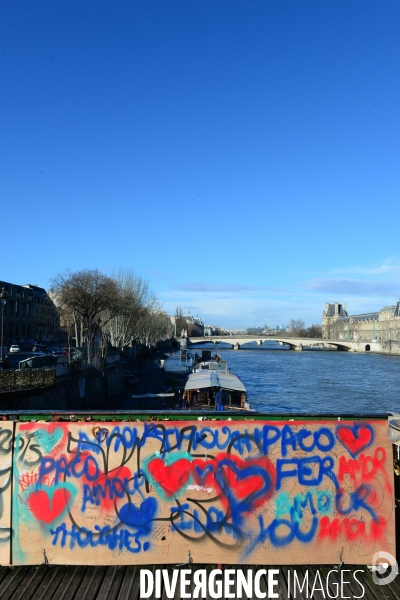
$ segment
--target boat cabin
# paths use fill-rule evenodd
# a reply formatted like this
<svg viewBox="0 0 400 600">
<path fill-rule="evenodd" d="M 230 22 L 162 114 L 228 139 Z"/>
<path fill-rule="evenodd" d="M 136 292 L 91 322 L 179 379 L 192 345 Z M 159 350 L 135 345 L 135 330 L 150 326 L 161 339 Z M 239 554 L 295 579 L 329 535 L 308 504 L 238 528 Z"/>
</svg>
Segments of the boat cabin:
<svg viewBox="0 0 400 600">
<path fill-rule="evenodd" d="M 194 372 L 205 371 L 215 371 L 226 372 L 228 371 L 227 366 L 227 362 L 225 361 L 209 361 L 205 362 L 201 362 L 197 364 L 194 368 Z"/>
<path fill-rule="evenodd" d="M 225 389 L 226 395 L 225 409 L 249 408 L 246 402 L 246 389 L 244 385 L 238 377 L 230 373 L 207 370 L 200 370 L 191 374 L 186 383 L 184 392 L 187 408 L 215 408 L 215 394 L 221 389 Z"/>
</svg>

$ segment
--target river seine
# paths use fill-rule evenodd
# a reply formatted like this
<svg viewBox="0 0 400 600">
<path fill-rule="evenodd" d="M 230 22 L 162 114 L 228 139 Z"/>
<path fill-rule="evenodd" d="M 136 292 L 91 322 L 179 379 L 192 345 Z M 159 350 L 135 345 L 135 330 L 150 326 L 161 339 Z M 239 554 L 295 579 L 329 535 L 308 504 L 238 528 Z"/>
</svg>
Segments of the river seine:
<svg viewBox="0 0 400 600">
<path fill-rule="evenodd" d="M 242 380 L 247 389 L 248 400 L 254 409 L 276 413 L 284 412 L 309 414 L 314 413 L 332 413 L 338 416 L 357 413 L 367 414 L 386 413 L 387 411 L 400 412 L 400 356 L 317 350 L 297 352 L 288 350 L 273 342 L 267 342 L 260 346 L 252 343 L 240 350 L 229 350 L 225 344 L 203 344 L 198 346 L 198 350 L 207 348 L 218 349 L 218 353 L 226 360 L 231 371 Z"/>
</svg>

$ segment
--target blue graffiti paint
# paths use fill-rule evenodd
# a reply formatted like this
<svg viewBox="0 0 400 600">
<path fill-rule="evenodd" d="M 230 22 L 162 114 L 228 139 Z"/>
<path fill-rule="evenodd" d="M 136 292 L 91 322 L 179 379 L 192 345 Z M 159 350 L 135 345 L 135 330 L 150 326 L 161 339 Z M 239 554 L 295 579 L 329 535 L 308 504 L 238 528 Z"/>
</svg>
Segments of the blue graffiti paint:
<svg viewBox="0 0 400 600">
<path fill-rule="evenodd" d="M 90 481 L 94 481 L 99 477 L 100 471 L 97 461 L 92 455 L 87 454 L 85 455 L 75 455 L 70 462 L 64 455 L 58 461 L 50 457 L 45 457 L 41 459 L 39 470 L 38 482 L 43 483 L 44 479 L 51 474 L 54 476 L 54 481 L 56 484 L 66 478 L 74 477 L 79 479 L 84 475 Z"/>
<path fill-rule="evenodd" d="M 149 497 L 141 503 L 140 507 L 136 507 L 133 503 L 129 502 L 123 505 L 118 513 L 120 519 L 123 524 L 137 530 L 142 535 L 149 535 L 152 529 L 152 521 L 156 516 L 158 508 L 158 503 L 155 497 Z"/>
<path fill-rule="evenodd" d="M 309 529 L 305 530 L 301 528 L 303 524 L 293 518 L 293 512 L 290 519 L 278 518 L 273 519 L 268 525 L 264 525 L 264 520 L 262 516 L 258 516 L 259 529 L 259 533 L 245 548 L 243 554 L 243 558 L 248 557 L 254 550 L 258 546 L 269 540 L 274 547 L 279 548 L 286 546 L 296 539 L 306 544 L 310 543 L 315 538 L 318 528 L 319 520 L 317 516 L 313 516 Z"/>
<path fill-rule="evenodd" d="M 373 520 L 377 522 L 378 520 L 376 513 L 367 501 L 370 494 L 374 492 L 373 487 L 367 484 L 362 484 L 353 492 L 347 493 L 340 489 L 336 495 L 336 508 L 339 514 L 346 515 L 363 508 L 368 512 Z M 342 506 L 342 502 L 345 498 L 347 507 Z"/>
<path fill-rule="evenodd" d="M 58 543 L 63 548 L 68 546 L 71 551 L 77 546 L 81 548 L 89 547 L 106 546 L 110 550 L 117 549 L 121 551 L 126 550 L 135 554 L 139 553 L 144 547 L 149 548 L 149 542 L 147 541 L 142 544 L 139 533 L 130 531 L 120 527 L 112 528 L 108 526 L 101 527 L 97 525 L 94 526 L 95 532 L 85 527 L 78 528 L 73 524 L 69 530 L 65 522 L 54 529 L 50 529 L 50 532 L 53 537 L 52 543 L 55 547 Z"/>
<path fill-rule="evenodd" d="M 260 430 L 257 426 L 254 430 L 254 436 L 255 442 L 258 446 L 262 446 L 263 455 L 268 456 L 270 447 L 277 443 L 281 436 L 281 432 L 279 428 L 275 426 L 271 425 L 264 425 Z"/>
<path fill-rule="evenodd" d="M 329 456 L 321 458 L 320 456 L 312 456 L 312 457 L 285 459 L 277 459 L 277 467 L 276 490 L 280 490 L 284 478 L 297 478 L 299 484 L 310 487 L 320 485 L 324 477 L 328 477 L 334 484 L 336 489 L 339 487 L 336 475 L 333 471 L 334 463 L 333 458 Z M 317 472 L 314 476 L 313 467 L 316 467 Z"/>
<path fill-rule="evenodd" d="M 188 530 L 192 529 L 193 525 L 192 518 L 187 515 L 187 513 L 191 506 L 187 503 L 183 503 L 175 507 L 170 507 L 171 517 L 171 529 L 179 531 Z"/>
<path fill-rule="evenodd" d="M 87 452 L 94 452 L 98 455 L 101 451 L 101 446 L 97 438 L 89 437 L 86 432 L 80 431 L 78 437 L 76 452 L 78 453 Z"/>
<path fill-rule="evenodd" d="M 255 464 L 250 464 L 246 466 L 241 465 L 240 468 L 233 459 L 226 458 L 218 462 L 215 478 L 219 487 L 228 501 L 230 508 L 230 512 L 233 523 L 237 526 L 242 525 L 244 514 L 250 511 L 255 501 L 260 498 L 264 497 L 272 491 L 273 482 L 270 474 L 262 466 Z M 252 476 L 259 476 L 263 481 L 263 485 L 259 488 L 251 492 L 243 498 L 237 498 L 234 491 L 226 478 L 225 467 L 234 474 L 238 481 L 242 481 Z"/>
<path fill-rule="evenodd" d="M 116 498 L 123 498 L 126 493 L 126 489 L 125 482 L 117 478 L 107 478 L 101 483 L 96 484 L 92 487 L 88 484 L 83 484 L 83 494 L 81 510 L 82 512 L 86 512 L 86 505 L 88 502 L 93 505 L 99 506 L 101 504 L 101 500 L 108 498 L 113 501 Z"/>
<path fill-rule="evenodd" d="M 214 449 L 222 450 L 226 449 L 231 441 L 232 437 L 232 433 L 229 427 L 224 426 L 220 429 L 213 429 L 210 427 L 202 427 L 196 434 L 194 439 L 193 450 L 195 451 L 199 448 L 203 448 L 209 450 L 216 450 Z"/>
</svg>

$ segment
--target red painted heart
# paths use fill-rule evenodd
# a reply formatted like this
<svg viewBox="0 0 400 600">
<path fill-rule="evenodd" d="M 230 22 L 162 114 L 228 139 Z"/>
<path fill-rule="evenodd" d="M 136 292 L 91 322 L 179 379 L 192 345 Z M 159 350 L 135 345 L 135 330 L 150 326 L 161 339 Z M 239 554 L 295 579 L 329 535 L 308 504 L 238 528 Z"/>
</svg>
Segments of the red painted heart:
<svg viewBox="0 0 400 600">
<path fill-rule="evenodd" d="M 65 509 L 70 499 L 70 492 L 64 488 L 59 488 L 54 491 L 50 499 L 49 494 L 46 490 L 37 490 L 32 492 L 29 496 L 27 502 L 30 509 L 35 518 L 48 524 L 55 520 Z"/>
<path fill-rule="evenodd" d="M 338 439 L 349 452 L 354 459 L 358 453 L 372 444 L 374 435 L 372 427 L 369 425 L 358 425 L 356 424 L 352 426 L 341 425 L 337 427 L 336 434 Z"/>
<path fill-rule="evenodd" d="M 151 477 L 155 483 L 159 485 L 168 497 L 178 494 L 179 492 L 186 483 L 191 475 L 191 462 L 186 459 L 180 459 L 169 465 L 165 465 L 164 461 L 158 457 L 148 463 L 148 470 Z"/>
<path fill-rule="evenodd" d="M 232 503 L 241 506 L 241 511 L 245 512 L 249 512 L 255 504 L 261 505 L 272 495 L 275 488 L 276 473 L 274 467 L 268 458 L 264 457 L 257 459 L 243 460 L 231 455 L 226 455 L 223 459 L 221 454 L 221 457 L 217 457 L 217 463 L 216 480 L 223 494 L 222 502 Z"/>
</svg>

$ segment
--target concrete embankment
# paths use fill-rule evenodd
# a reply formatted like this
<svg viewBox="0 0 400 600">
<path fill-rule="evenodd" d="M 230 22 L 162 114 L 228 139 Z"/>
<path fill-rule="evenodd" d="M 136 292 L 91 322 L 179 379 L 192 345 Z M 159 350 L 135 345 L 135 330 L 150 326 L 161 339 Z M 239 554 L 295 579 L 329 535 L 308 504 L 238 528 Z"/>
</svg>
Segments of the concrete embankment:
<svg viewBox="0 0 400 600">
<path fill-rule="evenodd" d="M 102 371 L 93 368 L 78 370 L 56 378 L 56 383 L 50 387 L 44 387 L 9 390 L 0 393 L 0 410 L 86 410 L 103 408 L 109 400 L 118 395 L 123 389 L 123 364 L 116 363 L 108 366 Z"/>
<path fill-rule="evenodd" d="M 161 394 L 173 389 L 179 391 L 179 383 L 184 384 L 160 368 L 160 361 L 167 359 L 174 349 L 165 349 L 154 351 L 153 353 L 140 356 L 135 359 L 125 355 L 124 362 L 124 371 L 128 371 L 136 376 L 137 381 L 134 385 L 125 384 L 124 389 L 107 405 L 114 409 L 123 410 L 131 408 L 132 404 L 132 395 L 144 395 L 150 393 Z"/>
</svg>

